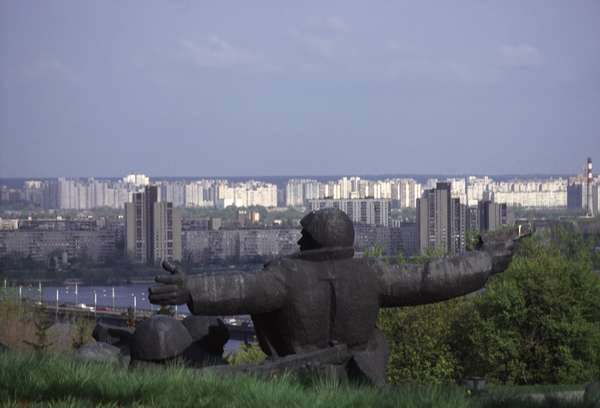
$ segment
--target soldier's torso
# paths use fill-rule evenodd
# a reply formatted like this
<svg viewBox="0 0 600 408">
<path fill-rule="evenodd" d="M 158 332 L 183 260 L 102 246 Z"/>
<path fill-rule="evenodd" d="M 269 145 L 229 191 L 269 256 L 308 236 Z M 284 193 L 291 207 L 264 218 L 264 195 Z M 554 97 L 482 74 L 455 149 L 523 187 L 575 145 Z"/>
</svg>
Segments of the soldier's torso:
<svg viewBox="0 0 600 408">
<path fill-rule="evenodd" d="M 347 344 L 350 348 L 361 348 L 366 344 L 370 337 L 376 321 L 379 308 L 379 283 L 375 272 L 369 268 L 365 260 L 351 258 L 347 259 L 316 261 L 284 258 L 267 266 L 267 268 L 279 268 L 286 279 L 288 300 L 282 309 L 273 312 L 252 316 L 259 341 L 266 353 L 280 356 L 310 351 L 339 343 Z"/>
</svg>

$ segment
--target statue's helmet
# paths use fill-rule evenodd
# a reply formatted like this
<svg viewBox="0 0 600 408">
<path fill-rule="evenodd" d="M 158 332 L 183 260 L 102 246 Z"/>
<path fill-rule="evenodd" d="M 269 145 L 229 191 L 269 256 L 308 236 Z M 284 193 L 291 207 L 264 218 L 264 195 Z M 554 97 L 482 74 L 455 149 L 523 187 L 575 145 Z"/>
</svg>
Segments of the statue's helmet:
<svg viewBox="0 0 600 408">
<path fill-rule="evenodd" d="M 300 223 L 304 230 L 323 248 L 332 247 L 352 247 L 354 243 L 354 228 L 352 222 L 346 213 L 336 208 L 325 208 L 316 211 L 312 211 L 302 218 Z"/>
</svg>

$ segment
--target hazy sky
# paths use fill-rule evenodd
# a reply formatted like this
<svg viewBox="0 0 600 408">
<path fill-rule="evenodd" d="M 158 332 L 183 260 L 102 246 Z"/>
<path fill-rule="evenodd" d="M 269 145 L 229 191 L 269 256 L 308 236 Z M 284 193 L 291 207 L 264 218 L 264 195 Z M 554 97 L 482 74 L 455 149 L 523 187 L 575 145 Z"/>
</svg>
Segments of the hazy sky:
<svg viewBox="0 0 600 408">
<path fill-rule="evenodd" d="M 154 176 L 428 173 L 576 173 L 590 154 L 600 168 L 600 0 L 474 1 L 142 1 L 54 1 L 0 0 L 0 177 L 119 176 L 135 170 Z"/>
</svg>

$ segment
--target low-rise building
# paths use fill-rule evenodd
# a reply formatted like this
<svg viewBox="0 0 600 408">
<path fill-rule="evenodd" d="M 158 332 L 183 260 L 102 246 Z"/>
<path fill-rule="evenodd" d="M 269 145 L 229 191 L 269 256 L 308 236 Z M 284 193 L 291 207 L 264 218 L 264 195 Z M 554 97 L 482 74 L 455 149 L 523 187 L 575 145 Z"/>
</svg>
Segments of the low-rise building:
<svg viewBox="0 0 600 408">
<path fill-rule="evenodd" d="M 196 263 L 219 263 L 228 262 L 232 263 L 251 262 L 264 262 L 275 257 L 292 254 L 298 250 L 297 242 L 301 236 L 299 228 L 278 228 L 274 229 L 258 228 L 249 228 L 247 229 L 231 229 L 184 231 L 183 236 L 184 259 Z"/>
<path fill-rule="evenodd" d="M 0 257 L 12 254 L 24 257 L 30 257 L 37 262 L 46 262 L 50 256 L 65 253 L 71 258 L 88 257 L 94 261 L 100 261 L 117 256 L 116 237 L 113 231 L 102 230 L 98 231 L 77 231 L 69 230 L 29 231 L 18 230 L 14 231 L 0 231 Z"/>
</svg>

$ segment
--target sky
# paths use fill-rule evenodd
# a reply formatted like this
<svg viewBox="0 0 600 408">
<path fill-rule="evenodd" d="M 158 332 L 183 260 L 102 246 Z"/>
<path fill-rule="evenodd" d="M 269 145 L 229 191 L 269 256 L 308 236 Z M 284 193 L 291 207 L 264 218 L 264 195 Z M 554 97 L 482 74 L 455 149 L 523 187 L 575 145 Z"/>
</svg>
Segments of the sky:
<svg viewBox="0 0 600 408">
<path fill-rule="evenodd" d="M 575 174 L 589 155 L 600 165 L 600 0 L 312 1 L 257 0 L 253 1 L 167 0 L 162 1 L 0 0 L 0 177 L 118 176 L 137 171 L 153 176 L 240 176 L 365 174 Z"/>
</svg>

